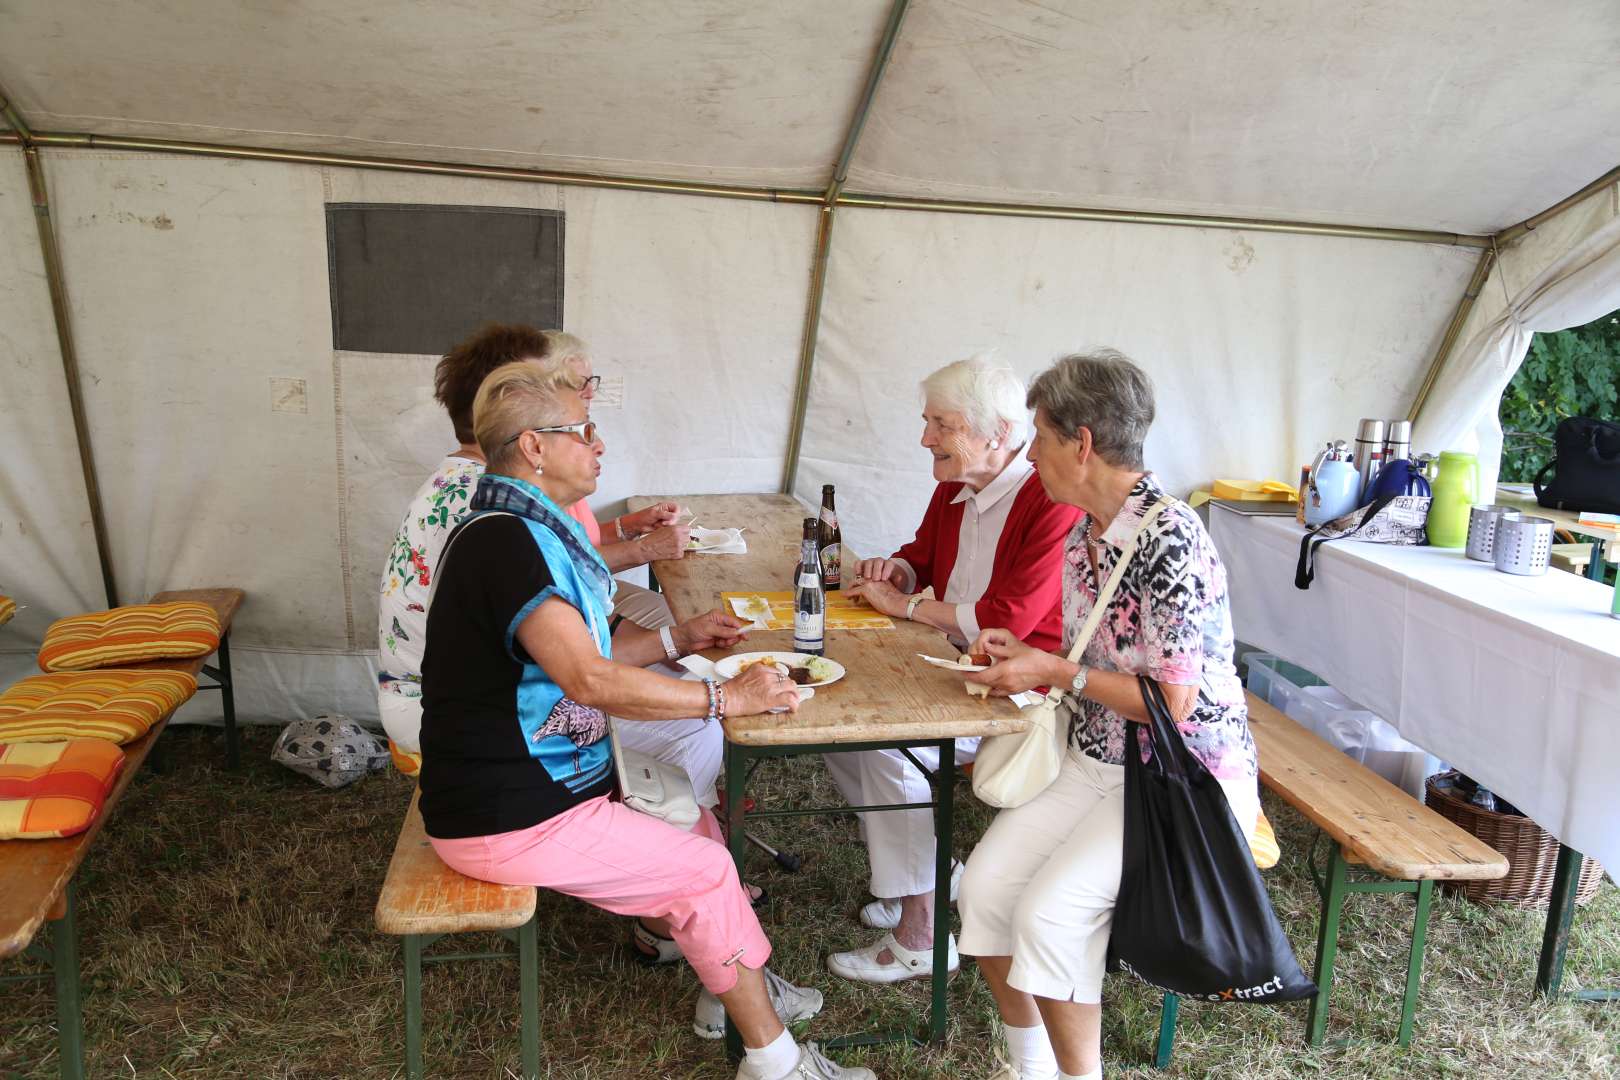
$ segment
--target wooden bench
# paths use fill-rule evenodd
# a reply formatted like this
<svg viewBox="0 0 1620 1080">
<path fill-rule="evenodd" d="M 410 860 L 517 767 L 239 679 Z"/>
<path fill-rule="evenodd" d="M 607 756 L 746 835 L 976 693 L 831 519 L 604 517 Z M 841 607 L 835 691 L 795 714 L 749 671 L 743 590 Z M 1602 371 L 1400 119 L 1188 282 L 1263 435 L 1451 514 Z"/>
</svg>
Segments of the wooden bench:
<svg viewBox="0 0 1620 1080">
<path fill-rule="evenodd" d="M 406 1039 L 406 1076 L 411 1080 L 423 1077 L 422 1052 L 421 972 L 423 963 L 508 958 L 505 952 L 466 953 L 424 957 L 424 949 L 445 935 L 476 931 L 496 931 L 516 943 L 520 967 L 521 1042 L 524 1080 L 537 1080 L 539 1073 L 538 962 L 535 887 L 499 885 L 470 878 L 450 869 L 439 859 L 430 843 L 419 811 L 419 788 L 412 797 L 376 906 L 375 917 L 379 931 L 403 938 Z"/>
<path fill-rule="evenodd" d="M 1348 893 L 1414 893 L 1416 908 L 1397 1042 L 1401 1047 L 1410 1044 L 1421 975 L 1421 964 L 1434 883 L 1441 880 L 1488 880 L 1506 876 L 1510 867 L 1505 857 L 1250 693 L 1247 697 L 1249 725 L 1257 747 L 1261 782 L 1305 816 L 1329 840 L 1332 848 L 1325 869 L 1316 866 L 1314 843 L 1309 865 L 1322 900 L 1314 978 L 1320 992 L 1309 1004 L 1305 1040 L 1314 1047 L 1324 1041 L 1343 903 Z M 1162 1068 L 1169 1064 L 1179 999 L 1165 995 L 1156 1063 Z M 1385 880 L 1360 880 L 1350 877 L 1349 866 L 1363 866 Z"/>
<path fill-rule="evenodd" d="M 74 874 L 171 718 L 167 713 L 142 736 L 124 746 L 125 761 L 101 813 L 85 832 L 61 839 L 0 841 L 0 959 L 25 954 L 44 963 L 50 971 L 14 979 L 55 978 L 61 1075 L 66 1080 L 81 1080 L 84 1075 L 81 999 L 75 918 Z M 218 669 L 206 664 L 207 657 L 134 665 L 141 668 L 183 670 L 192 674 L 205 673 L 216 679 L 216 687 L 224 692 L 228 745 L 234 747 L 235 725 L 227 640 L 231 623 L 245 596 L 240 589 L 201 589 L 159 593 L 152 602 L 195 601 L 211 604 L 219 616 L 222 630 Z M 51 923 L 50 943 L 34 941 L 42 926 Z"/>
</svg>

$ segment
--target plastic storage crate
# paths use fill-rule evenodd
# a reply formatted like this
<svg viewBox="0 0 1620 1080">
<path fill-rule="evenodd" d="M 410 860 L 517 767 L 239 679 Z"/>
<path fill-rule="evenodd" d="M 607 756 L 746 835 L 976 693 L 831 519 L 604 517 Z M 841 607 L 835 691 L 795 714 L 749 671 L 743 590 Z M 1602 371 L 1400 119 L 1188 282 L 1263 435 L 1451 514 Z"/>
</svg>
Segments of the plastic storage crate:
<svg viewBox="0 0 1620 1080">
<path fill-rule="evenodd" d="M 1425 778 L 1446 768 L 1444 763 L 1418 746 L 1402 738 L 1393 726 L 1352 700 L 1309 671 L 1272 654 L 1255 653 L 1247 657 L 1249 687 L 1250 691 L 1363 765 L 1421 801 L 1425 793 Z"/>
</svg>

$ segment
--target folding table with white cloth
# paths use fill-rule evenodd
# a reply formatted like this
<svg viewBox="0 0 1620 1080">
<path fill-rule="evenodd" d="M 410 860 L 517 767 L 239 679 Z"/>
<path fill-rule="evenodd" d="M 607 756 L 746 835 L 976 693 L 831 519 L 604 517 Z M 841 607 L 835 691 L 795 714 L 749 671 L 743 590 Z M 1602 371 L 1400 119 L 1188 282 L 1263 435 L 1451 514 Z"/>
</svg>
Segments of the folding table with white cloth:
<svg viewBox="0 0 1620 1080">
<path fill-rule="evenodd" d="M 1613 722 L 1620 699 L 1620 621 L 1609 617 L 1610 589 L 1580 576 L 1552 571 L 1532 578 L 1506 574 L 1455 550 L 1334 540 L 1317 549 L 1315 579 L 1307 591 L 1293 585 L 1304 529 L 1289 518 L 1246 517 L 1216 506 L 1210 513 L 1210 529 L 1228 573 L 1236 635 L 1257 647 L 1277 651 L 1312 671 L 1392 724 L 1402 736 L 1442 757 L 1525 812 L 1561 842 L 1537 985 L 1544 992 L 1557 994 L 1583 851 L 1610 867 L 1620 867 L 1620 816 L 1613 812 L 1614 791 L 1620 790 L 1620 727 Z"/>
</svg>

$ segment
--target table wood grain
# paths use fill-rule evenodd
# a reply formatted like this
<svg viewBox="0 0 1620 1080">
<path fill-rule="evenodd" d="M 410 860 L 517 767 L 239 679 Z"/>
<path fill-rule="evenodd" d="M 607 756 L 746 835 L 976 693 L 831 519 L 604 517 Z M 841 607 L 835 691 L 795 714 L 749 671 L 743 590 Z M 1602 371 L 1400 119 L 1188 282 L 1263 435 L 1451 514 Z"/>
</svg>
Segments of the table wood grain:
<svg viewBox="0 0 1620 1080">
<path fill-rule="evenodd" d="M 837 683 L 822 688 L 795 713 L 725 719 L 726 737 L 738 745 L 771 746 L 979 737 L 1024 731 L 1029 726 L 1009 700 L 968 698 L 961 676 L 924 663 L 916 653 L 950 657 L 955 652 L 942 633 L 918 623 L 897 620 L 894 630 L 827 631 L 826 656 L 844 665 L 849 673 Z M 792 587 L 804 517 L 811 513 L 796 500 L 786 495 L 701 495 L 672 497 L 695 513 L 697 524 L 707 528 L 743 527 L 749 551 L 743 555 L 693 555 L 654 562 L 652 569 L 677 619 L 687 619 L 719 606 L 721 592 L 745 590 L 769 591 Z M 792 651 L 791 631 L 753 632 L 733 652 Z M 633 511 L 666 497 L 633 497 L 629 504 Z M 711 650 L 703 655 L 719 660 L 728 650 Z M 856 561 L 846 548 L 845 567 L 852 567 Z"/>
</svg>

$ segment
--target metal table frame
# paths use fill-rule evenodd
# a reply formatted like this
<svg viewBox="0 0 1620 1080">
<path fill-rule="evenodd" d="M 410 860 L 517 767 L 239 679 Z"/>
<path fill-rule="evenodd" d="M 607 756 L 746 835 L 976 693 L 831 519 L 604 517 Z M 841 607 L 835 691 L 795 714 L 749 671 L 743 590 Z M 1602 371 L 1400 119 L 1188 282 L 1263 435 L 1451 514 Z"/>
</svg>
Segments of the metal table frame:
<svg viewBox="0 0 1620 1080">
<path fill-rule="evenodd" d="M 741 876 L 748 846 L 744 829 L 748 820 L 861 812 L 875 812 L 933 808 L 936 840 L 936 883 L 950 881 L 955 771 L 955 738 L 944 738 L 760 746 L 735 744 L 728 739 L 725 749 L 726 805 L 729 850 Z M 744 811 L 745 788 L 754 768 L 763 759 L 815 754 L 880 750 L 898 749 L 929 779 L 934 795 L 933 802 Z M 935 904 L 933 962 L 929 1019 L 922 1036 L 907 1032 L 853 1034 L 823 1042 L 828 1049 L 902 1041 L 941 1042 L 945 1037 L 947 1017 L 948 941 L 951 929 L 949 901 Z M 726 1022 L 726 1046 L 729 1059 L 740 1060 L 744 1052 L 741 1040 L 728 1015 Z M 928 771 L 910 751 L 914 748 L 932 746 L 939 750 L 939 767 Z"/>
</svg>

